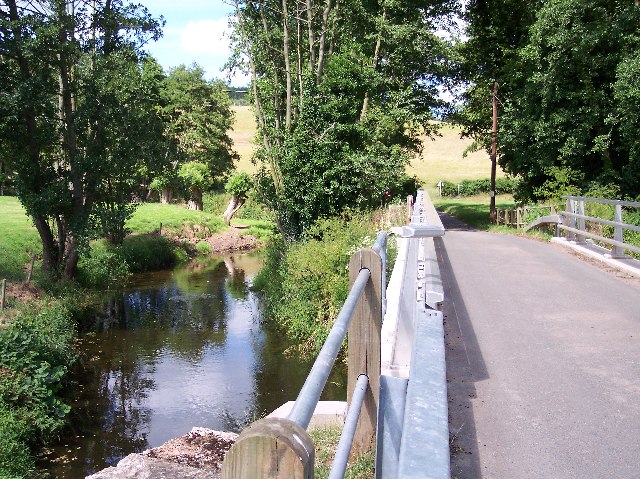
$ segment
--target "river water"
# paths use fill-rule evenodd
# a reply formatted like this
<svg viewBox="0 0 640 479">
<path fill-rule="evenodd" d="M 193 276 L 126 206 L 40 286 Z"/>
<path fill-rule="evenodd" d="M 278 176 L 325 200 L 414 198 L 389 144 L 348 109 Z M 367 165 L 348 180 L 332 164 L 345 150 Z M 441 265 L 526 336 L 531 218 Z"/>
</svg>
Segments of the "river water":
<svg viewBox="0 0 640 479">
<path fill-rule="evenodd" d="M 273 410 L 288 400 L 294 400 L 311 366 L 310 362 L 285 352 L 290 346 L 281 335 L 264 325 L 260 300 L 251 289 L 252 280 L 262 264 L 259 254 L 247 254 L 216 259 L 172 271 L 140 275 L 114 294 L 88 318 L 81 334 L 81 358 L 75 378 L 67 393 L 72 409 L 70 424 L 59 445 L 50 449 L 45 462 L 53 477 L 60 479 L 79 479 L 117 462 L 126 455 L 160 445 L 170 439 L 185 434 L 194 426 L 237 432 L 246 424 Z M 338 364 L 322 398 L 334 400 L 345 399 L 345 369 Z"/>
</svg>

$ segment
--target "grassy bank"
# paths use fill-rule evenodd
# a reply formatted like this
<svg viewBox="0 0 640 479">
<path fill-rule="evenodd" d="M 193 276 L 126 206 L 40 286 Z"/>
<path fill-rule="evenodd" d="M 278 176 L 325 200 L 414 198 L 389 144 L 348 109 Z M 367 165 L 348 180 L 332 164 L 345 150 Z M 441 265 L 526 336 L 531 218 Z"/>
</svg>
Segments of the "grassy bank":
<svg viewBox="0 0 640 479">
<path fill-rule="evenodd" d="M 254 282 L 255 287 L 264 294 L 267 312 L 266 317 L 285 332 L 302 353 L 314 355 L 323 343 L 349 292 L 348 275 L 349 257 L 359 249 L 372 246 L 378 230 L 385 229 L 389 226 L 381 223 L 381 213 L 357 214 L 349 219 L 321 219 L 309 230 L 303 240 L 287 244 L 279 237 L 274 237 L 266 249 L 265 266 Z M 391 237 L 388 246 L 388 272 L 392 269 L 396 254 L 395 241 Z"/>
</svg>

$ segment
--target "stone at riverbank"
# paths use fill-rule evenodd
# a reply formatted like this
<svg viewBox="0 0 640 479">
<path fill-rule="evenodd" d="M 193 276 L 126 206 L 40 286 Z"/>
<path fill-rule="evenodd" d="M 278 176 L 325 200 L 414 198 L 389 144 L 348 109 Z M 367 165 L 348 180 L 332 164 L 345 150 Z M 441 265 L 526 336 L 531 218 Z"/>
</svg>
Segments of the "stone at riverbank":
<svg viewBox="0 0 640 479">
<path fill-rule="evenodd" d="M 172 478 L 193 479 L 218 479 L 220 475 L 221 465 L 227 451 L 235 442 L 237 435 L 233 433 L 216 431 L 204 428 L 193 428 L 188 434 L 172 440 L 156 448 L 151 449 L 139 454 L 131 454 L 120 461 L 116 467 L 111 467 L 87 477 L 86 479 L 166 479 Z"/>
</svg>

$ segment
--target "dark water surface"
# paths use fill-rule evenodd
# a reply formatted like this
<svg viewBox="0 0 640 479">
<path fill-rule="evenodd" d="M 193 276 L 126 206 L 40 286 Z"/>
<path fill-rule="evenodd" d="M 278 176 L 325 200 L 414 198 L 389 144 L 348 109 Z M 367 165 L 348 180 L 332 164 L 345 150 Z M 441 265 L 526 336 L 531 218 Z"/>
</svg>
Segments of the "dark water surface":
<svg viewBox="0 0 640 479">
<path fill-rule="evenodd" d="M 97 314 L 88 319 L 81 337 L 81 361 L 76 379 L 69 389 L 69 400 L 73 408 L 68 431 L 64 433 L 61 444 L 51 450 L 46 467 L 55 478 L 78 479 L 111 465 L 128 454 L 157 446 L 198 426 L 221 430 L 238 431 L 247 423 L 273 410 L 288 400 L 294 400 L 312 364 L 283 353 L 288 346 L 283 337 L 262 325 L 260 300 L 250 289 L 252 279 L 262 265 L 258 255 L 237 255 L 174 271 L 140 275 L 101 307 Z M 328 384 L 324 399 L 345 399 L 345 369 L 338 366 Z"/>
</svg>

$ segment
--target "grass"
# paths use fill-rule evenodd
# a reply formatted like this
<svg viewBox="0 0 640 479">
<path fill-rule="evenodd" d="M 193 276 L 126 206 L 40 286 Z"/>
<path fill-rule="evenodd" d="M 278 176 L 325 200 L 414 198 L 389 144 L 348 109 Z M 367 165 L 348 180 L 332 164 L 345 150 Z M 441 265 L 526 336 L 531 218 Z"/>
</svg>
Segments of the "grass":
<svg viewBox="0 0 640 479">
<path fill-rule="evenodd" d="M 417 177 L 428 189 L 433 189 L 439 180 L 446 180 L 456 183 L 464 179 L 474 179 L 489 178 L 491 165 L 489 157 L 485 151 L 469 153 L 465 158 L 462 153 L 471 145 L 472 140 L 460 138 L 461 128 L 448 124 L 443 124 L 439 132 L 439 136 L 432 139 L 424 138 L 423 143 L 424 147 L 421 155 L 413 160 L 407 169 L 408 173 Z M 497 177 L 505 176 L 504 172 L 498 168 Z"/>
<path fill-rule="evenodd" d="M 329 474 L 335 453 L 341 434 L 341 428 L 337 427 L 331 427 L 327 428 L 319 428 L 310 430 L 310 434 L 314 442 L 316 451 L 315 464 L 315 473 L 314 477 L 317 479 L 326 479 Z M 345 479 L 373 479 L 375 458 L 374 452 L 370 451 L 358 457 L 350 463 L 345 474 Z"/>
<path fill-rule="evenodd" d="M 439 198 L 436 196 L 432 196 L 435 205 L 437 209 L 451 215 L 464 222 L 478 229 L 484 230 L 495 229 L 505 229 L 502 227 L 495 227 L 490 224 L 490 204 L 488 195 L 475 196 L 460 198 Z M 496 197 L 496 208 L 514 208 L 515 206 L 511 195 L 502 195 Z"/>
<path fill-rule="evenodd" d="M 233 141 L 233 147 L 240 156 L 240 160 L 236 167 L 240 171 L 245 171 L 250 174 L 256 173 L 256 166 L 251 163 L 251 158 L 255 148 L 254 139 L 257 132 L 257 128 L 255 118 L 252 107 L 248 106 L 233 106 L 232 109 L 235 115 L 235 119 L 232 132 L 230 132 L 230 136 Z"/>
<path fill-rule="evenodd" d="M 138 207 L 134 213 L 131 219 L 127 222 L 127 226 L 133 234 L 147 234 L 157 231 L 162 223 L 163 230 L 166 228 L 177 230 L 181 229 L 185 226 L 200 225 L 205 226 L 213 233 L 219 232 L 225 229 L 224 221 L 220 217 L 201 211 L 188 210 L 183 206 L 170 204 L 150 203 L 145 203 Z"/>
<path fill-rule="evenodd" d="M 24 268 L 30 261 L 32 254 L 41 252 L 41 245 L 38 234 L 26 212 L 16 197 L 0 196 L 0 279 L 5 278 L 11 280 L 25 280 Z"/>
</svg>

